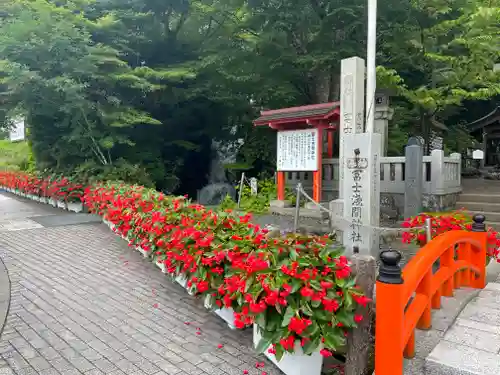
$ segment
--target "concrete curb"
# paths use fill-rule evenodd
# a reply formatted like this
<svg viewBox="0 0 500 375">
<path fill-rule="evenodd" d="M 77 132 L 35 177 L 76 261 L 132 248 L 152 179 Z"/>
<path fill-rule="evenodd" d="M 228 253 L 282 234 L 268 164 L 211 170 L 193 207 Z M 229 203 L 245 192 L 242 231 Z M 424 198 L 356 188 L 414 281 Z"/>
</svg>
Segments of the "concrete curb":
<svg viewBox="0 0 500 375">
<path fill-rule="evenodd" d="M 1 337 L 9 311 L 10 307 L 11 293 L 11 284 L 9 276 L 8 271 L 2 259 L 0 259 L 0 337 Z"/>
</svg>

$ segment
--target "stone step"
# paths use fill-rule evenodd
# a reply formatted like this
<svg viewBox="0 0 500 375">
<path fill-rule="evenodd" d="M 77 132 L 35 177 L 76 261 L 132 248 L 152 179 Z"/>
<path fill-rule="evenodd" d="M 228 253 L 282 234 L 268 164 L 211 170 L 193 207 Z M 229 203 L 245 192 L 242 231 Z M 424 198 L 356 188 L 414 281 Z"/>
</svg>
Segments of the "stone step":
<svg viewBox="0 0 500 375">
<path fill-rule="evenodd" d="M 459 202 L 461 201 L 466 202 L 476 202 L 491 203 L 495 203 L 500 204 L 500 194 L 495 194 L 473 193 L 462 193 L 459 198 Z M 460 207 L 460 203 L 458 203 L 457 202 L 457 207 Z"/>
<path fill-rule="evenodd" d="M 492 212 L 496 212 L 500 213 L 500 203 L 482 202 L 472 202 L 459 200 L 456 204 L 457 209 L 458 208 L 463 208 L 474 213 L 478 213 L 487 211 Z"/>
</svg>

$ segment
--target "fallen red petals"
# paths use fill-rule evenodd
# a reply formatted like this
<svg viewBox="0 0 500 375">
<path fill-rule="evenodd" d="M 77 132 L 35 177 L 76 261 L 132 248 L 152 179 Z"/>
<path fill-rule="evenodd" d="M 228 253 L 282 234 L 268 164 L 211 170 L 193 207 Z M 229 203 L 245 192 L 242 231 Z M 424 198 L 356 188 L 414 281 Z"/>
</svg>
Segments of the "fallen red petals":
<svg viewBox="0 0 500 375">
<path fill-rule="evenodd" d="M 196 332 L 197 335 L 201 335 L 201 332 L 199 331 Z"/>
<path fill-rule="evenodd" d="M 223 347 L 222 343 L 221 345 L 220 343 L 217 347 L 220 349 L 224 348 Z"/>
<path fill-rule="evenodd" d="M 243 370 L 243 374 L 248 374 L 249 373 L 248 370 Z"/>
<path fill-rule="evenodd" d="M 158 303 L 156 303 L 152 306 L 155 308 L 158 308 L 159 304 L 158 306 Z"/>
<path fill-rule="evenodd" d="M 184 322 L 185 325 L 190 325 L 192 323 L 188 322 Z"/>
</svg>

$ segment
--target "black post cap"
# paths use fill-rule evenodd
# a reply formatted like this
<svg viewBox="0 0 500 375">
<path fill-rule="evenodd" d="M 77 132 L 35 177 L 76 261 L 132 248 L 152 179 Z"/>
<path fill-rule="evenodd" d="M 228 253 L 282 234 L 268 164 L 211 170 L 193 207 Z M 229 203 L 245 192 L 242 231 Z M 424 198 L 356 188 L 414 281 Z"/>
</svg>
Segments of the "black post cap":
<svg viewBox="0 0 500 375">
<path fill-rule="evenodd" d="M 381 263 L 379 269 L 379 275 L 377 281 L 384 283 L 391 284 L 401 284 L 404 282 L 402 276 L 402 270 L 399 264 L 402 257 L 400 252 L 389 249 L 390 250 L 385 250 L 380 253 L 380 257 Z"/>
<path fill-rule="evenodd" d="M 473 216 L 472 232 L 485 232 L 486 230 L 486 226 L 485 221 L 486 219 L 484 215 L 480 214 L 477 214 Z"/>
</svg>

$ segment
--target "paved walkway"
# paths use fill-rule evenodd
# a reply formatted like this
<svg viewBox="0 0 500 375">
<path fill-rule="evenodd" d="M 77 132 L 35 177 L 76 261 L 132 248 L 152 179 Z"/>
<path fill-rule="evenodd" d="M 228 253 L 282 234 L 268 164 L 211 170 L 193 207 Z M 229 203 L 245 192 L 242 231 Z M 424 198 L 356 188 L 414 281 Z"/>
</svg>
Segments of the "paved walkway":
<svg viewBox="0 0 500 375">
<path fill-rule="evenodd" d="M 496 375 L 500 374 L 500 279 L 495 283 L 488 283 L 485 289 L 479 292 L 477 296 L 462 310 L 453 324 L 447 331 L 443 338 L 426 359 L 426 368 L 427 374 L 448 375 Z"/>
<path fill-rule="evenodd" d="M 270 363 L 255 354 L 251 347 L 251 332 L 232 331 L 217 317 L 206 310 L 200 301 L 189 296 L 138 253 L 129 249 L 123 241 L 113 234 L 102 224 L 93 223 L 64 225 L 69 222 L 75 222 L 74 215 L 33 202 L 27 202 L 9 195 L 0 195 L 0 256 L 8 270 L 11 282 L 11 305 L 0 342 L 0 375 L 10 374 L 117 375 L 167 374 L 186 375 L 238 375 L 247 370 L 249 375 L 274 375 L 279 373 Z M 265 367 L 257 369 L 256 362 L 265 362 Z"/>
</svg>

